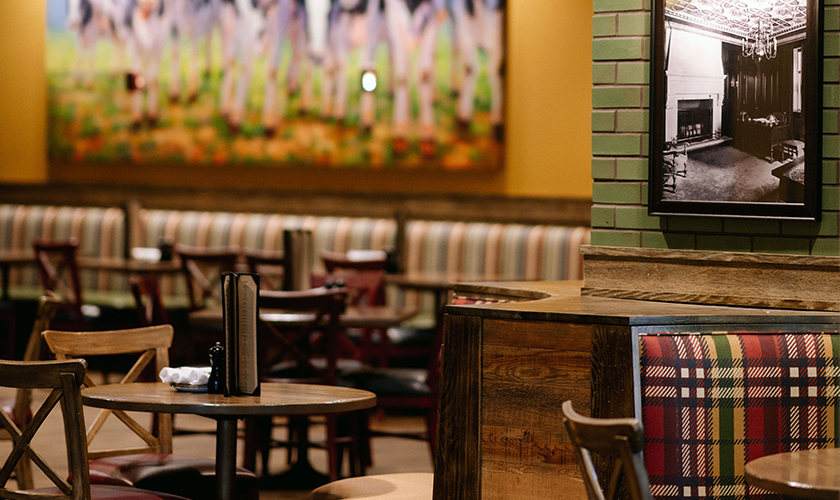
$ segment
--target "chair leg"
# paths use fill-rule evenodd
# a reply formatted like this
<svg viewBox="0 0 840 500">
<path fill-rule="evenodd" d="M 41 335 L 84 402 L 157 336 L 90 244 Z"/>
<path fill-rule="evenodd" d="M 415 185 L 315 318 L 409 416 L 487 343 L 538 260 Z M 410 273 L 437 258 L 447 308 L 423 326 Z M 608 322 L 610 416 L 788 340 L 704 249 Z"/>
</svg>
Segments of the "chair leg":
<svg viewBox="0 0 840 500">
<path fill-rule="evenodd" d="M 339 453 L 337 439 L 338 441 L 338 432 L 337 417 L 334 415 L 329 415 L 326 417 L 327 439 L 328 469 L 329 481 L 331 482 L 336 481 L 339 476 Z"/>
<path fill-rule="evenodd" d="M 244 419 L 244 435 L 243 458 L 243 467 L 255 473 L 257 448 L 256 440 L 257 436 L 255 426 L 256 428 L 256 417 L 248 417 Z"/>
</svg>

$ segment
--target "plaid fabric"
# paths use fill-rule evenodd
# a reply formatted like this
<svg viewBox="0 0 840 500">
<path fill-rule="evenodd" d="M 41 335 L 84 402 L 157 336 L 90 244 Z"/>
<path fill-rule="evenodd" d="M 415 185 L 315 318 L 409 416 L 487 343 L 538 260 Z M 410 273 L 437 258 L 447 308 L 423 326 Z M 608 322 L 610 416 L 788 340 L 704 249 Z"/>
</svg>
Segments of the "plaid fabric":
<svg viewBox="0 0 840 500">
<path fill-rule="evenodd" d="M 745 484 L 744 465 L 749 461 L 772 453 L 837 446 L 838 416 L 837 411 L 840 335 L 816 332 L 791 334 L 739 332 L 734 334 L 688 335 L 667 334 L 640 336 L 642 403 L 642 418 L 646 435 L 645 461 L 654 497 L 662 498 L 779 498 Z"/>
</svg>

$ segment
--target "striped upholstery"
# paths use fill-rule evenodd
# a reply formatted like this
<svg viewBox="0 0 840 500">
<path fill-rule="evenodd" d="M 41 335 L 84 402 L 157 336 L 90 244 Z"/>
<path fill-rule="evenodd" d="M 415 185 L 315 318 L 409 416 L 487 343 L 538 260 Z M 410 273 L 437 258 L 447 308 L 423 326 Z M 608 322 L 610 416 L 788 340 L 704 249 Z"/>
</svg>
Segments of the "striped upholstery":
<svg viewBox="0 0 840 500">
<path fill-rule="evenodd" d="M 642 403 L 642 416 L 646 437 L 645 460 L 653 494 L 656 498 L 696 498 L 715 499 L 778 498 L 745 485 L 744 466 L 748 461 L 773 453 L 838 446 L 837 437 L 840 426 L 837 401 L 840 385 L 840 335 L 815 332 L 790 334 L 739 332 L 735 334 L 690 335 L 665 334 L 640 337 Z"/>
<path fill-rule="evenodd" d="M 312 230 L 313 244 L 316 256 L 322 249 L 343 252 L 351 249 L 376 250 L 395 246 L 396 222 L 391 219 L 382 219 L 247 213 L 183 211 L 167 210 L 141 210 L 139 215 L 141 240 L 139 246 L 157 246 L 160 240 L 165 238 L 179 244 L 202 247 L 237 247 L 243 249 L 266 250 L 283 250 L 283 230 L 300 228 Z M 164 295 L 185 293 L 183 280 L 163 279 L 161 285 L 161 290 Z M 324 272 L 322 264 L 316 257 L 314 273 Z"/>
<path fill-rule="evenodd" d="M 556 226 L 411 220 L 406 223 L 406 253 L 404 262 L 408 272 L 471 281 L 512 280 L 582 280 L 582 259 L 579 246 L 589 243 L 589 228 Z M 284 229 L 308 229 L 312 231 L 314 251 L 377 250 L 396 246 L 397 222 L 388 218 L 362 218 L 276 214 L 140 209 L 138 215 L 135 246 L 157 247 L 163 238 L 184 245 L 202 247 L 238 247 L 244 249 L 282 250 Z M 123 212 L 120 208 L 61 207 L 15 205 L 0 205 L 0 250 L 30 249 L 35 238 L 63 239 L 72 236 L 81 242 L 81 256 L 123 256 L 125 225 Z M 127 277 L 119 273 L 84 271 L 83 282 L 86 291 L 95 290 L 128 292 Z M 417 307 L 431 314 L 435 306 L 430 293 L 390 290 L 389 300 Z M 11 282 L 13 292 L 26 288 L 39 291 L 37 272 L 34 267 L 13 270 Z M 183 279 L 178 276 L 161 276 L 161 290 L 165 297 L 178 297 L 185 295 Z M 322 263 L 316 257 L 314 273 L 323 272 Z"/>
<path fill-rule="evenodd" d="M 0 251 L 32 251 L 33 240 L 46 239 L 60 240 L 75 238 L 80 244 L 80 256 L 101 257 L 122 257 L 124 250 L 125 221 L 122 209 L 116 208 L 72 207 L 62 206 L 16 205 L 2 204 L 0 208 Z M 127 280 L 122 274 L 103 271 L 82 270 L 80 278 L 85 291 L 98 291 L 127 290 Z M 37 269 L 33 266 L 12 268 L 10 275 L 10 287 L 19 291 L 24 290 L 35 293 L 41 290 Z"/>
<path fill-rule="evenodd" d="M 590 227 L 574 227 L 471 222 L 447 222 L 412 220 L 406 223 L 406 243 L 407 253 L 405 264 L 407 273 L 449 278 L 464 281 L 490 281 L 579 280 L 583 278 L 581 246 L 590 243 Z M 432 297 L 428 293 L 419 300 L 417 292 L 406 292 L 406 302 L 415 304 L 422 299 L 422 310 L 432 310 Z"/>
</svg>

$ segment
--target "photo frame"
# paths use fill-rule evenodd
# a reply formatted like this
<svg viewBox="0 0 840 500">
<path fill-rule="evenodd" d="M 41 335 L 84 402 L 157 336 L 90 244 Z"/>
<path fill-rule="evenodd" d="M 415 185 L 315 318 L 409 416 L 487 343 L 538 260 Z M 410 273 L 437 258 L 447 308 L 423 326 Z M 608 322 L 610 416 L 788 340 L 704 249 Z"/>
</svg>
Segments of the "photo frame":
<svg viewBox="0 0 840 500">
<path fill-rule="evenodd" d="M 71 175 L 81 168 L 103 167 L 113 174 L 146 166 L 280 169 L 284 168 L 497 172 L 504 167 L 504 62 L 506 58 L 506 4 L 495 0 L 412 1 L 368 2 L 364 0 L 199 0 L 47 0 L 48 159 L 55 176 Z"/>
<path fill-rule="evenodd" d="M 651 23 L 652 39 L 649 170 L 649 214 L 658 215 L 721 216 L 820 220 L 821 150 L 821 75 L 822 39 L 819 0 L 654 0 Z"/>
</svg>

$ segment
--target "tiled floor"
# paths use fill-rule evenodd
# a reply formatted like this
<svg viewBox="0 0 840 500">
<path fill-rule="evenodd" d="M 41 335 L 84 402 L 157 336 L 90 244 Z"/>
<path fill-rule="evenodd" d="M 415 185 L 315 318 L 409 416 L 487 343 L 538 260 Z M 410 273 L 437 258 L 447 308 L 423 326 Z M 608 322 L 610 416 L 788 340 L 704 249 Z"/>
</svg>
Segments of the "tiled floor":
<svg viewBox="0 0 840 500">
<path fill-rule="evenodd" d="M 368 469 L 367 474 L 403 472 L 432 472 L 430 451 L 427 442 L 404 439 L 383 437 L 372 440 L 373 465 Z M 36 438 L 33 445 L 51 464 L 65 466 L 65 452 L 60 412 L 55 411 L 48 419 L 44 429 Z M 175 436 L 173 445 L 176 453 L 214 457 L 215 437 L 207 434 Z M 398 416 L 390 415 L 380 419 L 372 418 L 371 427 L 392 430 L 423 430 L 423 419 L 417 416 Z M 117 419 L 110 418 L 97 439 L 125 441 L 133 438 Z M 176 427 L 183 428 L 212 430 L 215 426 L 212 420 L 197 416 L 177 415 Z M 275 489 L 261 491 L 260 500 L 307 499 L 309 491 L 292 491 Z M 282 472 L 286 466 L 283 450 L 278 449 L 272 452 L 269 468 L 271 474 Z M 326 453 L 321 450 L 311 450 L 311 462 L 316 469 L 326 472 Z M 49 486 L 50 482 L 46 477 L 36 472 L 36 486 Z M 6 442 L 0 442 L 0 457 L 4 460 L 11 446 Z M 98 410 L 87 407 L 85 412 L 86 422 L 92 421 Z M 46 392 L 37 391 L 34 396 L 37 405 L 46 396 Z M 0 388 L 0 396 L 12 395 L 13 391 Z M 136 414 L 136 418 L 142 423 L 146 420 L 144 414 Z M 321 431 L 317 425 L 312 431 L 316 439 Z M 97 441 L 91 444 L 91 449 L 96 449 Z"/>
</svg>

